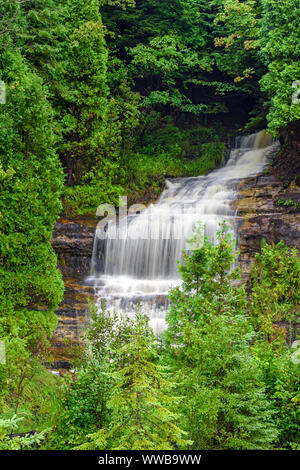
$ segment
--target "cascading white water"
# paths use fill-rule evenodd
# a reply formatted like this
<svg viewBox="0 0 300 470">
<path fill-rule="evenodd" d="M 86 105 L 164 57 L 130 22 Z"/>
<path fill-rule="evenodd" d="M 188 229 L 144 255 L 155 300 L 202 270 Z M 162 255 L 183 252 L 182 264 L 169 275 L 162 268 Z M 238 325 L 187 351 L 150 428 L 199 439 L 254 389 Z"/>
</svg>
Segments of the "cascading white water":
<svg viewBox="0 0 300 470">
<path fill-rule="evenodd" d="M 219 224 L 225 219 L 229 221 L 234 231 L 237 219 L 235 211 L 231 207 L 232 201 L 237 197 L 236 188 L 239 179 L 255 175 L 262 171 L 277 148 L 277 143 L 263 131 L 250 136 L 238 137 L 225 166 L 212 172 L 206 176 L 183 178 L 167 181 L 167 186 L 157 203 L 151 205 L 140 213 L 129 209 L 128 216 L 121 218 L 118 225 L 113 220 L 98 228 L 96 232 L 92 265 L 92 272 L 88 282 L 94 283 L 99 303 L 105 298 L 108 310 L 127 312 L 130 316 L 140 302 L 144 312 L 148 314 L 155 334 L 160 334 L 165 327 L 165 313 L 167 306 L 167 295 L 170 288 L 181 283 L 176 262 L 182 258 L 182 251 L 187 248 L 196 223 L 202 222 L 205 226 L 205 233 L 214 243 Z"/>
</svg>

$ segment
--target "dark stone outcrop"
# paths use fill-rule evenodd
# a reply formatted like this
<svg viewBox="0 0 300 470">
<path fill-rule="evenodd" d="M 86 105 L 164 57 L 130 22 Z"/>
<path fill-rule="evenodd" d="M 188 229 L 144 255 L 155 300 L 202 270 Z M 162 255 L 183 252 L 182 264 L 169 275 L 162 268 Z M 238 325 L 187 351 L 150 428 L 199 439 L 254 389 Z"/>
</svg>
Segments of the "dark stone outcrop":
<svg viewBox="0 0 300 470">
<path fill-rule="evenodd" d="M 60 220 L 55 226 L 53 236 L 52 245 L 58 256 L 58 260 L 59 266 L 64 276 L 71 277 L 77 277 L 82 278 L 88 276 L 93 249 L 93 244 L 96 222 L 92 225 L 86 223 L 67 220 Z"/>
<path fill-rule="evenodd" d="M 81 346 L 85 327 L 88 321 L 88 301 L 94 299 L 93 294 L 93 289 L 85 280 L 89 273 L 93 247 L 96 222 L 96 218 L 81 220 L 59 220 L 55 226 L 53 236 L 52 245 L 58 257 L 58 266 L 62 273 L 65 287 L 64 299 L 59 307 L 56 311 L 58 318 L 58 326 L 54 334 L 52 341 L 54 361 L 53 369 L 70 369 L 73 353 L 72 349 L 77 346 Z"/>
<path fill-rule="evenodd" d="M 239 197 L 234 204 L 241 219 L 238 231 L 238 239 L 240 254 L 240 260 L 245 278 L 256 253 L 260 251 L 262 238 L 265 238 L 268 243 L 277 243 L 281 240 L 290 247 L 295 247 L 300 251 L 300 183 L 299 179 L 300 171 L 300 147 L 298 143 L 292 141 L 281 150 L 267 171 L 255 177 L 242 180 L 239 185 Z"/>
</svg>

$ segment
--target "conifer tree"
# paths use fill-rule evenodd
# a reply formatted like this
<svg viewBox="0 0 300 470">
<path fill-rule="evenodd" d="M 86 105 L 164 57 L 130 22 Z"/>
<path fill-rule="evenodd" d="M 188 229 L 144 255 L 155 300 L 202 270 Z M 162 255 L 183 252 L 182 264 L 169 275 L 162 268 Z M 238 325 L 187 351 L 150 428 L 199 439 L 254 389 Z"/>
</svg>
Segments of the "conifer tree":
<svg viewBox="0 0 300 470">
<path fill-rule="evenodd" d="M 179 346 L 178 353 L 182 349 L 186 352 L 186 345 L 181 341 L 185 326 L 204 318 L 208 309 L 218 315 L 229 309 L 235 309 L 235 311 L 239 311 L 245 307 L 246 301 L 244 290 L 232 287 L 232 283 L 238 279 L 239 275 L 239 269 L 232 269 L 236 257 L 234 253 L 233 241 L 227 224 L 223 223 L 217 235 L 218 239 L 217 245 L 213 245 L 207 237 L 204 237 L 203 246 L 199 249 L 194 250 L 192 254 L 188 253 L 183 254 L 184 263 L 179 268 L 183 281 L 182 285 L 172 290 L 170 295 L 171 305 L 168 316 L 168 321 L 169 325 L 167 337 L 171 344 Z M 180 298 L 180 306 L 178 303 L 178 298 Z"/>
<path fill-rule="evenodd" d="M 123 366 L 118 373 L 119 381 L 115 388 L 110 404 L 113 410 L 113 418 L 110 433 L 113 439 L 113 447 L 119 449 L 142 450 L 160 450 L 171 449 L 176 445 L 182 446 L 185 442 L 183 438 L 184 434 L 176 424 L 177 416 L 172 410 L 176 398 L 171 395 L 172 385 L 164 376 L 159 367 L 155 362 L 157 358 L 157 348 L 153 334 L 149 331 L 148 320 L 142 313 L 136 315 L 136 322 L 127 344 L 120 350 L 121 360 Z"/>
<path fill-rule="evenodd" d="M 257 253 L 255 262 L 250 271 L 250 313 L 253 323 L 254 328 L 259 329 L 266 339 L 274 341 L 279 339 L 279 344 L 286 340 L 290 343 L 296 331 L 292 332 L 292 326 L 297 329 L 297 317 L 299 314 L 300 290 L 299 282 L 300 274 L 300 263 L 298 255 L 298 250 L 296 248 L 290 249 L 281 241 L 277 245 L 273 244 L 269 245 L 263 239 L 261 253 Z M 291 328 L 289 334 L 284 325 L 290 324 Z M 270 294 L 266 297 L 266 291 Z"/>
<path fill-rule="evenodd" d="M 63 287 L 61 276 L 57 268 L 57 260 L 51 245 L 53 226 L 61 207 L 60 200 L 63 178 L 62 169 L 55 151 L 56 136 L 54 130 L 53 111 L 48 101 L 48 91 L 39 77 L 31 71 L 19 52 L 7 46 L 5 50 L 0 50 L 1 78 L 6 84 L 6 103 L 0 106 L 0 243 L 0 338 L 6 339 L 7 353 L 7 362 L 4 367 L 7 374 L 11 400 L 15 400 L 13 406 L 18 407 L 23 386 L 33 375 L 37 363 L 46 360 L 49 344 L 49 340 L 57 323 L 57 318 L 54 312 L 62 297 Z"/>
<path fill-rule="evenodd" d="M 117 351 L 126 343 L 132 327 L 130 318 L 106 310 L 106 303 L 103 301 L 101 309 L 90 303 L 90 321 L 85 336 L 86 344 L 84 349 L 80 348 L 78 357 L 74 359 L 75 370 L 72 379 L 65 378 L 63 397 L 63 411 L 57 431 L 60 440 L 64 442 L 67 449 L 85 441 L 87 436 L 97 428 L 97 441 L 104 431 L 109 428 L 111 420 L 111 410 L 108 404 L 111 398 L 116 381 L 115 373 L 119 366 L 119 357 Z M 85 445 L 92 449 L 98 447 L 93 440 Z"/>
<path fill-rule="evenodd" d="M 288 0 L 281 2 L 274 0 L 262 0 L 262 16 L 260 32 L 260 43 L 261 55 L 268 70 L 261 81 L 262 90 L 267 93 L 269 100 L 268 129 L 273 135 L 277 135 L 285 128 L 300 119 L 299 93 L 300 60 L 299 47 L 299 22 L 300 6 L 298 0 Z M 295 92 L 295 99 L 292 98 Z"/>
<path fill-rule="evenodd" d="M 148 320 L 142 313 L 138 313 L 126 342 L 119 350 L 119 369 L 115 375 L 116 382 L 109 405 L 113 411 L 109 428 L 89 436 L 89 442 L 80 447 L 89 449 L 101 448 L 123 450 L 170 450 L 176 447 L 184 447 L 190 443 L 184 439 L 184 433 L 177 425 L 178 417 L 174 410 L 177 400 L 172 394 L 173 384 L 167 378 L 157 363 L 157 345 L 152 333 L 149 329 Z"/>
<path fill-rule="evenodd" d="M 21 48 L 23 54 L 34 68 L 37 73 L 41 75 L 44 81 L 53 92 L 61 85 L 60 82 L 65 65 L 62 54 L 64 47 L 64 43 L 67 39 L 67 29 L 66 25 L 67 15 L 67 10 L 64 2 L 60 0 L 31 0 L 21 5 L 22 29 L 17 31 L 16 36 L 18 44 Z"/>
<path fill-rule="evenodd" d="M 185 397 L 181 405 L 183 420 L 181 426 L 187 431 L 195 449 L 262 449 L 267 448 L 276 436 L 276 429 L 272 422 L 272 410 L 266 397 L 262 375 L 251 355 L 250 342 L 254 334 L 245 313 L 246 309 L 245 293 L 243 289 L 232 285 L 232 281 L 237 275 L 236 271 L 230 269 L 234 258 L 232 252 L 233 246 L 224 224 L 218 235 L 219 243 L 215 246 L 206 239 L 203 247 L 185 255 L 185 264 L 181 267 L 183 286 L 175 289 L 170 293 L 171 305 L 167 319 L 169 326 L 166 335 L 168 355 L 175 372 L 176 382 L 180 383 L 179 392 Z"/>
<path fill-rule="evenodd" d="M 101 154 L 100 150 L 103 143 L 103 124 L 105 119 L 107 96 L 108 91 L 106 83 L 107 51 L 105 43 L 103 26 L 100 13 L 98 0 L 72 0 L 67 2 L 67 11 L 68 19 L 67 23 L 68 33 L 68 38 L 65 44 L 65 61 L 66 67 L 64 72 L 63 89 L 61 96 L 62 102 L 59 111 L 64 141 L 61 153 L 64 162 L 67 168 L 67 184 L 78 182 L 84 168 L 88 169 L 88 164 L 95 163 L 101 166 Z"/>
<path fill-rule="evenodd" d="M 108 89 L 106 83 L 107 51 L 104 36 L 104 28 L 102 23 L 98 0 L 69 0 L 65 2 L 58 0 L 35 0 L 28 5 L 24 4 L 22 11 L 25 25 L 18 39 L 24 54 L 34 69 L 43 79 L 47 84 L 51 92 L 51 101 L 55 111 L 57 121 L 56 125 L 61 137 L 58 148 L 60 157 L 67 171 L 67 185 L 78 183 L 84 172 L 88 172 L 94 164 L 101 168 L 101 152 L 102 148 Z"/>
<path fill-rule="evenodd" d="M 1 249 L 1 290 L 6 294 L 0 297 L 5 306 L 1 311 L 7 313 L 16 307 L 22 309 L 34 304 L 47 306 L 51 309 L 56 306 L 61 297 L 62 289 L 61 277 L 56 267 L 56 258 L 50 244 L 54 222 L 61 208 L 59 198 L 63 182 L 62 170 L 54 148 L 56 138 L 53 129 L 53 111 L 47 100 L 48 92 L 41 79 L 31 72 L 18 52 L 15 54 L 9 50 L 1 55 L 1 68 L 6 71 L 1 77 L 6 84 L 7 94 L 7 103 L 0 107 L 2 125 L 0 129 L 1 163 L 1 197 L 0 201 Z"/>
</svg>

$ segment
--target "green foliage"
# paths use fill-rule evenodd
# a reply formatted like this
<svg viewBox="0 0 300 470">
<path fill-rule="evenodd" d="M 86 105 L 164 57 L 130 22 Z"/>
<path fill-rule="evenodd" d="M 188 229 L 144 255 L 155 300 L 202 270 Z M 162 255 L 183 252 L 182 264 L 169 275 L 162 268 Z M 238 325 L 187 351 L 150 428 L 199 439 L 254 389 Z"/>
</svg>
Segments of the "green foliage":
<svg viewBox="0 0 300 470">
<path fill-rule="evenodd" d="M 294 201 L 291 199 L 279 199 L 277 202 L 278 206 L 283 206 L 288 209 L 287 210 L 288 212 L 292 211 L 296 211 L 300 209 L 300 202 L 296 201 Z"/>
<path fill-rule="evenodd" d="M 220 142 L 210 142 L 201 145 L 202 164 L 203 166 L 207 165 L 207 172 L 219 166 L 223 165 L 225 161 L 226 151 L 226 147 L 224 143 Z"/>
<path fill-rule="evenodd" d="M 279 434 L 277 438 L 277 448 L 295 450 L 299 450 L 300 446 L 300 434 L 299 430 L 300 408 L 300 365 L 295 363 L 291 360 L 292 352 L 290 348 L 284 349 L 280 351 L 274 348 L 274 344 L 263 341 L 257 341 L 252 349 L 252 354 L 259 367 L 263 374 L 263 378 L 266 385 L 266 392 L 269 400 L 274 411 L 274 418 Z"/>
<path fill-rule="evenodd" d="M 300 443 L 299 427 L 300 407 L 300 390 L 299 375 L 300 365 L 293 358 L 294 349 L 288 346 L 297 335 L 297 319 L 299 315 L 299 272 L 300 266 L 296 248 L 291 250 L 281 242 L 269 245 L 263 240 L 261 253 L 256 255 L 256 259 L 250 274 L 249 311 L 251 320 L 258 333 L 257 338 L 252 349 L 252 354 L 262 371 L 268 397 L 274 410 L 274 418 L 279 434 L 277 440 L 278 448 L 299 449 Z"/>
<path fill-rule="evenodd" d="M 22 384 L 22 393 L 20 397 L 17 412 L 22 418 L 18 427 L 18 433 L 25 433 L 29 430 L 43 431 L 45 429 L 56 427 L 60 407 L 59 400 L 59 391 L 60 379 L 56 377 L 40 363 L 34 363 L 27 370 L 29 381 L 26 376 Z M 10 390 L 10 394 L 6 397 L 3 412 L 0 416 L 0 418 L 7 419 L 11 417 L 15 414 L 16 404 L 16 398 L 15 387 L 18 382 L 15 380 L 9 380 Z M 19 368 L 19 378 L 25 369 Z M 6 359 L 14 364 L 8 354 Z M 13 375 L 8 373 L 8 379 L 12 379 Z M 0 369 L 5 369 L 1 365 Z M 27 356 L 27 351 L 24 352 Z M 19 349 L 15 352 L 19 352 Z"/>
<path fill-rule="evenodd" d="M 67 2 L 68 22 L 67 20 L 68 36 L 64 45 L 65 49 L 63 83 L 63 91 L 61 95 L 59 111 L 59 119 L 62 126 L 63 143 L 61 155 L 67 167 L 68 173 L 67 183 L 77 182 L 83 171 L 95 163 L 101 166 L 101 146 L 103 142 L 103 135 L 106 110 L 108 89 L 106 84 L 107 52 L 98 1 L 94 0 L 78 0 Z"/>
<path fill-rule="evenodd" d="M 171 305 L 167 318 L 169 326 L 166 335 L 166 340 L 169 359 L 174 368 L 176 379 L 180 386 L 180 393 L 185 397 L 181 405 L 184 418 L 184 427 L 193 443 L 193 449 L 264 449 L 269 447 L 277 434 L 276 428 L 272 422 L 272 410 L 266 395 L 262 375 L 251 355 L 250 342 L 254 333 L 245 315 L 246 301 L 244 288 L 233 287 L 232 282 L 237 276 L 237 272 L 230 269 L 234 260 L 233 246 L 224 224 L 218 235 L 218 244 L 214 245 L 205 238 L 202 247 L 184 256 L 184 264 L 180 268 L 183 280 L 183 285 L 172 290 L 170 295 Z"/>
<path fill-rule="evenodd" d="M 115 382 L 114 374 L 118 365 L 116 349 L 123 346 L 127 338 L 131 323 L 128 318 L 121 318 L 114 314 L 110 315 L 106 310 L 105 303 L 100 311 L 92 304 L 90 306 L 91 322 L 86 332 L 87 345 L 73 377 L 65 376 L 61 402 L 62 406 L 61 417 L 58 424 L 56 438 L 64 448 L 71 448 L 75 445 L 79 445 L 86 440 L 86 436 L 96 430 L 108 427 L 111 419 L 111 414 L 108 404 Z"/>
<path fill-rule="evenodd" d="M 36 448 L 45 438 L 45 433 L 40 433 L 26 436 L 22 437 L 15 437 L 13 438 L 7 437 L 8 431 L 10 433 L 18 428 L 19 423 L 23 418 L 19 418 L 15 415 L 10 419 L 0 420 L 0 450 L 28 450 Z"/>
<path fill-rule="evenodd" d="M 35 303 L 53 308 L 61 298 L 62 288 L 61 280 L 56 268 L 56 260 L 50 244 L 54 221 L 61 207 L 59 200 L 62 184 L 62 172 L 54 148 L 55 138 L 52 125 L 52 111 L 47 101 L 47 90 L 43 87 L 40 79 L 29 71 L 18 55 L 14 57 L 9 52 L 2 56 L 4 68 L 10 66 L 10 72 L 2 77 L 7 83 L 8 104 L 1 107 L 2 122 L 7 123 L 0 130 L 1 164 L 0 238 L 1 260 L 1 284 L 0 291 L 6 295 L 1 296 L 1 310 L 7 312 L 15 305 L 26 307 Z"/>
<path fill-rule="evenodd" d="M 300 119 L 300 108 L 299 103 L 295 103 L 292 98 L 296 90 L 293 86 L 294 82 L 299 80 L 300 73 L 299 50 L 299 26 L 298 19 L 300 11 L 299 1 L 295 0 L 289 0 L 284 2 L 278 2 L 275 0 L 262 0 L 262 16 L 260 34 L 260 45 L 262 57 L 268 69 L 261 82 L 262 90 L 266 92 L 270 100 L 270 109 L 268 117 L 269 127 L 269 132 L 276 135 L 290 123 Z"/>
<path fill-rule="evenodd" d="M 66 169 L 68 185 L 78 183 L 83 174 L 95 165 L 101 167 L 104 126 L 106 112 L 108 89 L 106 83 L 107 61 L 107 50 L 104 38 L 104 29 L 99 11 L 99 2 L 95 0 L 84 1 L 80 0 L 64 2 L 49 0 L 43 2 L 38 0 L 32 5 L 24 6 L 24 15 L 26 23 L 25 29 L 19 39 L 26 57 L 47 84 L 51 92 L 51 101 L 55 111 L 56 125 L 60 135 L 59 146 L 59 155 Z"/>
<path fill-rule="evenodd" d="M 6 364 L 0 364 L 0 405 L 5 414 L 0 420 L 0 449 L 28 449 L 40 445 L 45 434 L 10 439 L 6 435 L 21 423 L 16 413 L 23 413 L 22 429 L 56 427 L 44 445 L 49 448 L 126 449 L 151 449 L 198 448 L 235 449 L 299 448 L 299 366 L 292 361 L 288 345 L 295 336 L 296 320 L 299 310 L 299 261 L 296 250 L 291 251 L 281 243 L 272 247 L 264 243 L 251 272 L 247 296 L 244 287 L 238 287 L 233 244 L 225 225 L 221 226 L 216 247 L 205 238 L 201 248 L 201 226 L 193 239 L 195 250 L 186 254 L 180 270 L 184 284 L 170 292 L 169 327 L 160 350 L 142 313 L 134 321 L 91 308 L 92 323 L 87 332 L 87 348 L 73 376 L 64 378 L 60 404 L 56 394 L 57 381 L 41 364 L 50 360 L 50 340 L 57 322 L 54 312 L 62 297 L 63 285 L 51 243 L 53 225 L 62 208 L 61 195 L 67 215 L 94 212 L 100 203 L 118 204 L 119 194 L 146 201 L 156 199 L 167 178 L 204 174 L 225 163 L 225 139 L 246 123 L 245 130 L 263 126 L 266 113 L 270 132 L 277 135 L 299 119 L 299 2 L 267 0 L 138 0 L 47 0 L 21 1 L 0 1 L 0 77 L 7 87 L 7 104 L 0 104 L 0 337 L 6 345 Z M 297 211 L 297 202 L 278 200 L 278 204 Z M 63 190 L 63 169 L 67 177 Z"/>
<path fill-rule="evenodd" d="M 55 441 L 60 442 L 59 447 L 68 448 L 80 444 L 79 449 L 96 449 L 111 448 L 135 450 L 140 449 L 172 449 L 175 444 L 184 445 L 183 432 L 175 425 L 178 418 L 174 409 L 178 400 L 170 393 L 174 386 L 166 377 L 165 373 L 157 363 L 158 351 L 156 341 L 148 325 L 148 318 L 139 313 L 135 319 L 124 318 L 107 312 L 104 304 L 102 310 L 97 311 L 96 307 L 91 306 L 92 322 L 87 331 L 87 349 L 73 378 L 66 377 L 62 400 L 61 418 L 55 434 Z"/>
<path fill-rule="evenodd" d="M 178 36 L 164 36 L 151 39 L 148 46 L 139 44 L 130 51 L 133 56 L 132 64 L 135 68 L 135 74 L 142 73 L 146 76 L 153 75 L 154 77 L 159 75 L 163 85 L 167 86 L 168 90 L 153 90 L 147 98 L 143 101 L 144 106 L 148 106 L 152 107 L 158 104 L 165 106 L 168 105 L 176 110 L 189 113 L 198 114 L 206 111 L 209 107 L 204 104 L 196 104 L 179 90 L 174 87 L 178 78 L 183 78 L 189 69 L 190 74 L 191 69 L 202 70 L 210 71 L 212 68 L 212 61 L 207 57 L 199 57 L 195 51 L 191 51 Z"/>
<path fill-rule="evenodd" d="M 49 354 L 49 341 L 57 322 L 54 311 L 61 299 L 63 291 L 61 276 L 56 267 L 57 261 L 51 246 L 51 241 L 53 226 L 61 207 L 60 198 L 63 181 L 62 169 L 55 150 L 57 140 L 53 110 L 49 103 L 49 92 L 43 81 L 30 67 L 22 55 L 19 47 L 14 50 L 12 38 L 18 39 L 24 23 L 21 6 L 7 3 L 0 5 L 5 18 L 15 6 L 16 28 L 9 34 L 5 34 L 5 43 L 0 44 L 1 79 L 6 83 L 7 104 L 1 104 L 0 151 L 0 335 L 6 346 L 6 364 L 1 366 L 1 381 L 0 400 L 17 412 L 22 403 L 26 388 Z"/>
<path fill-rule="evenodd" d="M 125 189 L 119 184 L 117 184 L 119 172 L 119 168 L 117 164 L 106 161 L 105 160 L 103 164 L 104 171 L 95 168 L 84 176 L 82 184 L 66 187 L 63 194 L 64 208 L 69 215 L 76 214 L 95 213 L 99 205 L 103 203 L 108 203 L 117 207 L 119 203 L 119 196 L 125 195 Z"/>
<path fill-rule="evenodd" d="M 183 439 L 184 432 L 175 424 L 178 418 L 173 410 L 177 400 L 170 392 L 175 385 L 168 381 L 156 363 L 157 353 L 157 345 L 152 333 L 149 328 L 148 323 L 149 319 L 139 313 L 136 318 L 126 342 L 117 352 L 119 366 L 114 375 L 116 384 L 113 389 L 111 398 L 108 404 L 112 411 L 112 416 L 108 429 L 90 435 L 88 443 L 81 446 L 80 449 L 97 449 L 109 448 L 121 450 L 171 450 L 176 446 L 183 446 L 189 443 Z"/>
<path fill-rule="evenodd" d="M 261 72 L 261 65 L 257 55 L 257 49 L 259 44 L 258 39 L 259 30 L 257 16 L 259 10 L 255 0 L 248 0 L 244 1 L 236 0 L 224 0 L 221 10 L 216 17 L 214 25 L 221 23 L 224 25 L 222 29 L 222 35 L 226 30 L 227 36 L 215 38 L 215 43 L 216 47 L 224 47 L 223 53 L 217 53 L 217 63 L 221 70 L 225 71 L 234 78 L 234 83 L 242 83 L 243 88 L 250 85 L 253 92 L 258 83 L 250 83 L 253 76 L 258 75 L 259 79 Z"/>
<path fill-rule="evenodd" d="M 143 85 L 142 94 L 145 98 L 143 102 L 143 106 L 161 110 L 172 117 L 175 122 L 180 114 L 198 117 L 227 113 L 228 109 L 220 95 L 229 95 L 233 92 L 239 92 L 242 87 L 235 85 L 227 75 L 232 75 L 232 61 L 228 64 L 228 55 L 217 53 L 215 49 L 215 40 L 220 30 L 217 23 L 212 27 L 223 1 L 183 0 L 177 0 L 171 4 L 165 0 L 159 3 L 153 0 L 145 0 L 137 3 L 135 10 L 130 10 L 125 13 L 117 13 L 109 16 L 105 9 L 103 13 L 104 20 L 117 36 L 119 41 L 118 49 L 123 51 L 123 46 L 129 54 L 126 60 L 130 62 L 130 72 L 138 86 Z M 126 35 L 121 37 L 120 24 L 125 26 Z"/>
<path fill-rule="evenodd" d="M 282 328 L 282 323 L 285 322 L 292 324 L 299 314 L 300 286 L 299 287 L 300 267 L 300 263 L 297 250 L 295 248 L 291 250 L 281 242 L 276 245 L 269 245 L 263 240 L 261 254 L 257 254 L 255 263 L 252 268 L 250 275 L 251 290 L 250 297 L 250 314 L 256 327 L 270 339 L 279 340 L 283 334 L 285 337 L 286 330 Z"/>
<path fill-rule="evenodd" d="M 299 15 L 299 2 L 295 0 L 289 0 L 285 2 L 279 2 L 275 0 L 263 0 L 259 2 L 251 0 L 244 1 L 234 0 L 224 0 L 222 10 L 216 17 L 215 24 L 224 23 L 228 32 L 227 36 L 217 37 L 215 43 L 217 47 L 225 47 L 225 56 L 227 60 L 224 64 L 224 54 L 218 55 L 217 62 L 221 70 L 226 70 L 230 74 L 236 74 L 235 82 L 249 83 L 249 79 L 256 78 L 260 83 L 262 92 L 266 93 L 269 100 L 265 105 L 269 111 L 267 118 L 268 122 L 268 131 L 276 136 L 292 122 L 299 120 L 300 116 L 300 107 L 297 99 L 293 100 L 294 92 L 298 97 L 298 89 L 297 84 L 300 75 L 299 56 L 299 27 L 297 19 Z M 250 86 L 257 93 L 257 81 Z"/>
<path fill-rule="evenodd" d="M 256 284 L 251 285 L 248 297 L 244 286 L 235 285 L 239 273 L 233 266 L 236 256 L 233 251 L 233 241 L 226 225 L 222 224 L 218 236 L 218 242 L 215 246 L 203 236 L 203 226 L 199 226 L 191 243 L 194 250 L 185 254 L 183 264 L 180 268 L 183 284 L 170 292 L 171 303 L 168 314 L 168 328 L 159 347 L 148 325 L 148 318 L 139 312 L 134 320 L 106 312 L 105 303 L 100 311 L 91 305 L 91 323 L 87 331 L 87 346 L 73 377 L 65 379 L 58 427 L 48 442 L 51 448 L 86 450 L 153 450 L 192 449 L 299 449 L 299 365 L 292 360 L 293 351 L 281 342 L 270 342 L 264 330 L 264 324 L 256 320 L 256 297 L 259 292 Z M 295 253 L 289 253 L 283 245 L 263 246 L 262 254 L 257 257 L 254 272 L 260 271 L 259 280 L 264 280 L 264 297 L 272 300 L 280 284 L 287 283 L 272 305 L 272 309 L 292 310 L 297 294 L 297 263 Z M 285 269 L 295 274 L 289 284 Z M 284 297 L 284 290 L 293 297 L 292 303 Z M 274 267 L 275 259 L 279 260 L 279 269 Z"/>
</svg>

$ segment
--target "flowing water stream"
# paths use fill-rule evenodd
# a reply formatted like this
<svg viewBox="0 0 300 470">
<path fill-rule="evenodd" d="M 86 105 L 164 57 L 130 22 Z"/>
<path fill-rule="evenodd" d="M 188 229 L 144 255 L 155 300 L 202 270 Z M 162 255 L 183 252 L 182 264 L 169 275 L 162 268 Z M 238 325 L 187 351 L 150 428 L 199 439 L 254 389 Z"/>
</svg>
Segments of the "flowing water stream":
<svg viewBox="0 0 300 470">
<path fill-rule="evenodd" d="M 264 130 L 259 133 L 237 138 L 226 165 L 204 176 L 177 179 L 166 182 L 166 187 L 157 203 L 146 208 L 135 206 L 129 209 L 127 217 L 121 217 L 119 221 L 112 220 L 100 223 L 96 231 L 91 271 L 88 281 L 94 285 L 99 304 L 105 298 L 107 309 L 132 315 L 140 303 L 143 311 L 149 315 L 151 325 L 158 336 L 165 328 L 165 314 L 167 306 L 167 293 L 170 288 L 181 283 L 176 262 L 182 258 L 182 251 L 190 247 L 189 241 L 197 224 L 201 221 L 205 226 L 205 233 L 214 243 L 219 225 L 223 220 L 227 220 L 235 232 L 238 219 L 231 202 L 237 198 L 237 185 L 240 179 L 255 175 L 262 171 L 277 148 L 277 144 Z"/>
</svg>

